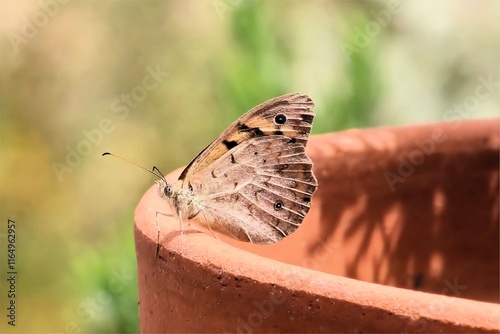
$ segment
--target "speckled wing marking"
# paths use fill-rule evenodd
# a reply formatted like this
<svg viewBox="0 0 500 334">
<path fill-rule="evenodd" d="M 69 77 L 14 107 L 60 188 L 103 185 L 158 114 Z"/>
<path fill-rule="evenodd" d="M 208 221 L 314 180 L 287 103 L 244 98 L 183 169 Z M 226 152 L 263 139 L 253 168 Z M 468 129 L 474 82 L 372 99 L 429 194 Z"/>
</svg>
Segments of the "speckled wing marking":
<svg viewBox="0 0 500 334">
<path fill-rule="evenodd" d="M 315 115 L 311 108 L 315 105 L 309 96 L 297 93 L 293 93 L 277 97 L 261 104 L 253 108 L 228 127 L 223 133 L 210 144 L 197 156 L 193 159 L 180 175 L 179 180 L 185 180 L 202 170 L 227 152 L 249 139 L 266 136 L 278 135 L 284 136 L 301 145 L 305 146 L 312 127 L 312 122 Z"/>
<path fill-rule="evenodd" d="M 293 232 L 302 222 L 311 205 L 311 198 L 318 185 L 312 171 L 312 162 L 304 151 L 315 115 L 311 109 L 314 105 L 311 99 L 306 95 L 294 93 L 272 99 L 250 110 L 237 120 L 194 159 L 190 163 L 181 174 L 178 181 L 172 186 L 160 181 L 160 194 L 167 197 L 179 215 L 188 219 L 196 218 L 197 222 L 240 240 L 261 244 L 273 243 Z"/>
<path fill-rule="evenodd" d="M 312 171 L 312 162 L 306 154 L 304 145 L 282 135 L 267 136 L 251 138 L 230 150 L 210 165 L 204 173 L 210 175 L 210 181 L 202 175 L 194 175 L 190 181 L 193 191 L 197 196 L 200 219 L 208 223 L 213 230 L 217 230 L 239 240 L 260 244 L 267 244 L 277 242 L 297 229 L 310 208 L 312 195 L 318 185 Z"/>
</svg>

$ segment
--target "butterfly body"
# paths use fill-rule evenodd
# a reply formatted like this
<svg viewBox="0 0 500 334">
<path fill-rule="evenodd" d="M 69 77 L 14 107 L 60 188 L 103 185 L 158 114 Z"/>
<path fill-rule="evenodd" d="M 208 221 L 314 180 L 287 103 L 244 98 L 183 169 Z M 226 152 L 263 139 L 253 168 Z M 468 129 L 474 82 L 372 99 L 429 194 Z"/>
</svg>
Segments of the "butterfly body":
<svg viewBox="0 0 500 334">
<path fill-rule="evenodd" d="M 317 186 L 317 182 L 312 172 L 312 162 L 304 151 L 312 124 L 314 114 L 311 110 L 314 104 L 308 96 L 295 93 L 286 95 L 267 101 L 244 114 L 197 156 L 184 170 L 174 184 L 167 183 L 163 180 L 158 181 L 160 195 L 167 200 L 175 213 L 182 219 L 191 219 L 198 224 L 206 226 L 239 240 L 260 244 L 274 243 L 291 233 L 299 226 L 311 206 L 311 198 Z"/>
</svg>

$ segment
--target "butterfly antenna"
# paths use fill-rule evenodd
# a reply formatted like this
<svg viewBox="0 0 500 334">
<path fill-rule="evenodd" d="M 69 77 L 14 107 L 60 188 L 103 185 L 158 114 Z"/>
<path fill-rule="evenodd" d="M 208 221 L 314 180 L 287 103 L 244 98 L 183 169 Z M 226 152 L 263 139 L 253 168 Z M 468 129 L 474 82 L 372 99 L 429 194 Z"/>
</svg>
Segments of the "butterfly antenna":
<svg viewBox="0 0 500 334">
<path fill-rule="evenodd" d="M 109 155 L 114 156 L 132 164 L 138 167 L 151 173 L 161 180 L 167 184 L 169 184 L 168 183 L 163 174 L 156 166 L 153 166 L 152 169 L 148 169 L 130 160 L 116 154 L 108 152 L 105 152 L 101 155 L 104 156 Z M 160 226 L 158 220 L 158 214 L 161 214 L 167 216 L 172 216 L 172 215 L 157 211 L 155 215 L 155 220 L 157 228 L 157 243 L 156 247 L 155 258 L 159 256 L 160 238 Z M 181 240 L 181 247 L 182 245 L 182 238 Z M 182 229 L 182 224 L 181 227 Z"/>
<path fill-rule="evenodd" d="M 152 173 L 157 176 L 167 184 L 167 182 L 165 178 L 163 173 L 155 166 L 153 166 L 152 171 L 156 173 Z"/>
<path fill-rule="evenodd" d="M 116 154 L 109 152 L 105 152 L 101 155 L 104 156 L 108 155 L 113 156 L 119 158 L 136 166 L 151 173 L 166 183 L 168 183 L 165 178 L 164 176 L 159 169 L 155 166 L 151 169 L 146 168 L 130 160 Z"/>
</svg>

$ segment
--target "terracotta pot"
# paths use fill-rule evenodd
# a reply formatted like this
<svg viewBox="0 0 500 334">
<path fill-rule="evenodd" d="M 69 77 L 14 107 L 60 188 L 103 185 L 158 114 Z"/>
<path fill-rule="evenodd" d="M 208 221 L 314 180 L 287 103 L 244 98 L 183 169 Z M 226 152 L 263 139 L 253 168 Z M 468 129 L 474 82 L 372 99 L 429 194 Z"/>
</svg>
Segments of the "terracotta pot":
<svg viewBox="0 0 500 334">
<path fill-rule="evenodd" d="M 200 232 L 184 224 L 182 254 L 179 221 L 175 218 L 158 215 L 160 229 L 159 254 L 155 255 L 158 238 L 155 211 L 169 212 L 168 205 L 159 198 L 156 187 L 152 187 L 144 196 L 136 210 L 135 231 L 139 281 L 141 332 L 475 332 L 500 332 L 499 279 L 499 119 L 490 119 L 415 126 L 356 130 L 311 137 L 307 149 L 312 159 L 319 186 L 310 212 L 300 228 L 281 242 L 268 246 L 256 246 Z M 169 177 L 175 180 L 178 171 Z"/>
</svg>

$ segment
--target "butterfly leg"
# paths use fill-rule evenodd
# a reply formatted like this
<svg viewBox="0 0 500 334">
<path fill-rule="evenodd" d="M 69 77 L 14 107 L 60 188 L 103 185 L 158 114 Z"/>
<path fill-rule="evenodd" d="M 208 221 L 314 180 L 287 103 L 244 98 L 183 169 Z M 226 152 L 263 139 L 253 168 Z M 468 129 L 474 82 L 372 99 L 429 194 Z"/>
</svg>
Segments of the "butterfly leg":
<svg viewBox="0 0 500 334">
<path fill-rule="evenodd" d="M 160 228 L 158 220 L 158 214 L 169 217 L 173 216 L 173 215 L 169 213 L 159 212 L 161 211 L 156 211 L 155 216 L 155 221 L 157 228 L 157 244 L 156 248 L 155 257 L 158 257 L 159 253 L 159 248 Z"/>
<path fill-rule="evenodd" d="M 208 227 L 212 234 L 214 238 L 217 238 L 215 239 L 220 240 L 217 236 L 213 231 L 205 213 L 205 212 L 202 211 L 203 217 L 204 215 L 205 220 L 207 223 Z"/>
<path fill-rule="evenodd" d="M 182 217 L 182 212 L 180 211 L 178 211 L 179 223 L 180 223 L 181 239 L 181 255 L 183 251 L 183 234 Z"/>
</svg>

